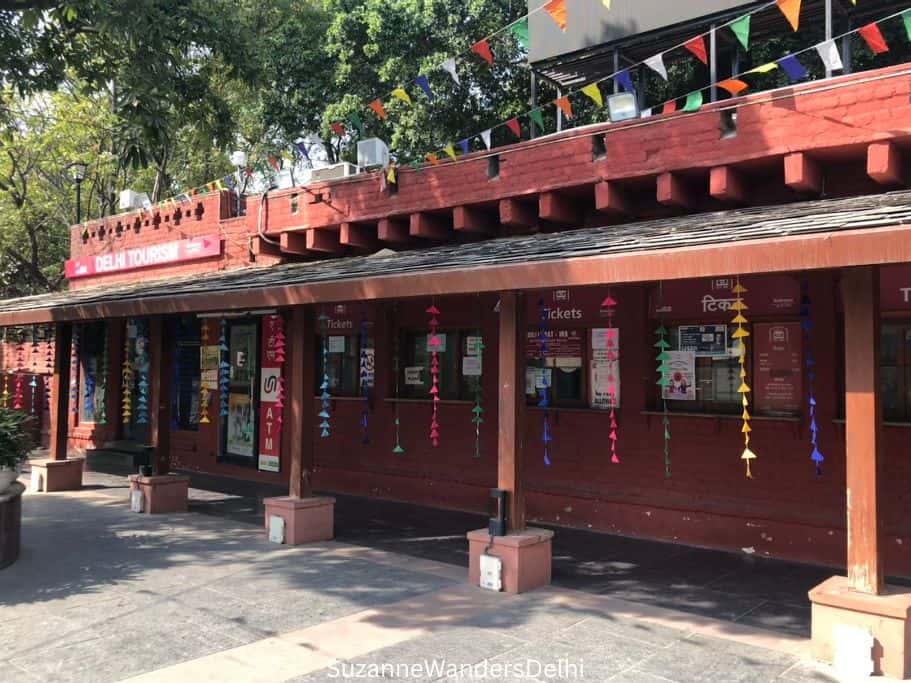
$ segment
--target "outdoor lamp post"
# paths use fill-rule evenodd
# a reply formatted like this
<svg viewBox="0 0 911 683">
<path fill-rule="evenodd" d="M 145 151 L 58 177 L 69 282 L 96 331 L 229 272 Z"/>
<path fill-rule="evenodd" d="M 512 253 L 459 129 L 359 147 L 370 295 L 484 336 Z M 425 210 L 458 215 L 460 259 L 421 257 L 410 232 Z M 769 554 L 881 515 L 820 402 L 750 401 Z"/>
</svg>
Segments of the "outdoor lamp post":
<svg viewBox="0 0 911 683">
<path fill-rule="evenodd" d="M 86 176 L 87 168 L 87 164 L 81 161 L 71 163 L 69 167 L 71 178 L 76 183 L 76 224 L 81 223 L 81 185 Z"/>
</svg>

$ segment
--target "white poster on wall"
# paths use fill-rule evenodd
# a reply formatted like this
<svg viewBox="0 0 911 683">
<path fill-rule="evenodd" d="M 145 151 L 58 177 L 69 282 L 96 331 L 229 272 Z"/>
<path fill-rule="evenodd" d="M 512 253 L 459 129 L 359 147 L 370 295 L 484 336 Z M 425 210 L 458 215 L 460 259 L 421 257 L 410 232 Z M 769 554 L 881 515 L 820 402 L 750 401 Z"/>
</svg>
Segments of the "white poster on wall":
<svg viewBox="0 0 911 683">
<path fill-rule="evenodd" d="M 479 356 L 481 353 L 482 337 L 478 336 L 468 336 L 466 339 L 466 354 L 470 356 Z"/>
<path fill-rule="evenodd" d="M 482 374 L 482 360 L 480 356 L 463 356 L 462 371 L 463 376 L 469 376 L 480 377 Z"/>
<path fill-rule="evenodd" d="M 592 408 L 609 410 L 612 406 L 617 409 L 620 405 L 620 337 L 618 328 L 610 328 L 612 334 L 608 340 L 608 328 L 596 328 L 591 330 L 592 354 L 590 372 L 590 383 L 591 389 L 590 404 Z M 610 396 L 613 388 L 613 397 Z"/>
<path fill-rule="evenodd" d="M 405 385 L 419 386 L 424 384 L 423 379 L 423 374 L 424 366 L 410 366 L 404 368 L 405 376 Z"/>
<path fill-rule="evenodd" d="M 375 349 L 371 348 L 362 349 L 360 363 L 360 372 L 361 386 L 365 388 L 373 388 L 375 380 Z"/>
<path fill-rule="evenodd" d="M 328 353 L 345 353 L 345 336 L 328 336 Z"/>
<path fill-rule="evenodd" d="M 695 351 L 668 351 L 669 358 L 668 363 L 670 385 L 662 389 L 662 397 L 668 400 L 696 400 L 695 361 Z"/>
<path fill-rule="evenodd" d="M 432 334 L 428 334 L 427 337 L 426 351 L 429 352 L 436 351 L 440 353 L 446 352 L 447 348 L 447 334 L 443 333 L 437 333 L 436 336 L 439 343 L 435 346 L 431 344 Z"/>
</svg>

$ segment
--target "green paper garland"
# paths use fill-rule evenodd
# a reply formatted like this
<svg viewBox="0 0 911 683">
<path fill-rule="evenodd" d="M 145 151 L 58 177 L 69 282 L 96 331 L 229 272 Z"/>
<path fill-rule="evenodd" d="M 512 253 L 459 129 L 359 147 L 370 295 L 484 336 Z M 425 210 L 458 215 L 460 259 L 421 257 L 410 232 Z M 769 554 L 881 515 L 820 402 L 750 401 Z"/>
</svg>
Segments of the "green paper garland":
<svg viewBox="0 0 911 683">
<path fill-rule="evenodd" d="M 658 362 L 657 371 L 659 378 L 656 383 L 660 388 L 662 398 L 663 414 L 664 461 L 666 478 L 672 477 L 670 447 L 671 436 L 667 400 L 664 396 L 664 390 L 670 386 L 670 371 L 668 364 L 670 357 L 668 352 L 670 345 L 667 341 L 668 330 L 665 328 L 663 314 L 659 322 L 659 327 L 654 331 L 659 340 L 653 346 L 659 350 L 656 360 Z M 659 283 L 659 309 L 663 307 L 663 284 Z"/>
<path fill-rule="evenodd" d="M 484 423 L 483 414 L 484 413 L 483 402 L 482 382 L 480 376 L 475 391 L 475 404 L 472 411 L 473 415 L 472 422 L 475 426 L 475 450 L 474 459 L 480 459 L 480 426 Z M 478 356 L 482 359 L 481 364 L 483 368 L 483 353 L 485 346 L 480 338 L 477 347 Z"/>
</svg>

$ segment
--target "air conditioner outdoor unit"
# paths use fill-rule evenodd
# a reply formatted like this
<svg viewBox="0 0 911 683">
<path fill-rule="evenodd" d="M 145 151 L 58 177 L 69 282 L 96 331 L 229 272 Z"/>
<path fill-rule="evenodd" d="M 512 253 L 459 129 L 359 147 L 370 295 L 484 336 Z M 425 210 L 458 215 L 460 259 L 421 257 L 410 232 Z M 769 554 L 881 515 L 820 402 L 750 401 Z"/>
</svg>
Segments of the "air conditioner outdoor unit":
<svg viewBox="0 0 911 683">
<path fill-rule="evenodd" d="M 129 189 L 121 191 L 119 198 L 119 209 L 122 211 L 128 211 L 143 208 L 147 208 L 151 206 L 150 199 L 146 193 L 138 193 L 132 190 Z"/>
<path fill-rule="evenodd" d="M 363 168 L 368 169 L 380 167 L 387 168 L 389 164 L 389 149 L 385 142 L 377 138 L 369 138 L 358 142 L 357 153 L 358 165 Z"/>
<path fill-rule="evenodd" d="M 311 182 L 317 182 L 337 179 L 355 175 L 358 173 L 358 167 L 347 162 L 344 162 L 323 168 L 315 169 L 311 170 L 310 179 Z"/>
</svg>

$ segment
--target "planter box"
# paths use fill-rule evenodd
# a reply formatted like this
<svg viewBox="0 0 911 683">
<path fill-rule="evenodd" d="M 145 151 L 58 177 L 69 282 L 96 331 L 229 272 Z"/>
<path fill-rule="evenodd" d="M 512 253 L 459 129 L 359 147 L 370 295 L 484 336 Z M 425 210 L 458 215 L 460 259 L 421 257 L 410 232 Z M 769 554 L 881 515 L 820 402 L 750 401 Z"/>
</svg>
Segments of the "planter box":
<svg viewBox="0 0 911 683">
<path fill-rule="evenodd" d="M 22 495 L 26 489 L 25 485 L 17 481 L 12 483 L 6 491 L 0 494 L 0 568 L 8 566 L 15 562 L 18 558 L 20 550 L 21 508 Z"/>
</svg>

